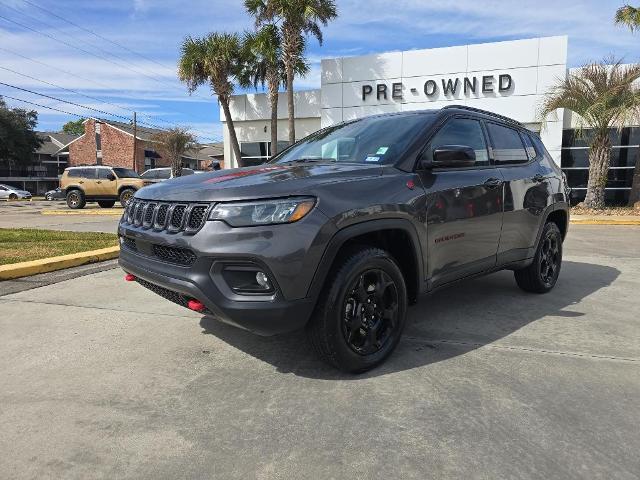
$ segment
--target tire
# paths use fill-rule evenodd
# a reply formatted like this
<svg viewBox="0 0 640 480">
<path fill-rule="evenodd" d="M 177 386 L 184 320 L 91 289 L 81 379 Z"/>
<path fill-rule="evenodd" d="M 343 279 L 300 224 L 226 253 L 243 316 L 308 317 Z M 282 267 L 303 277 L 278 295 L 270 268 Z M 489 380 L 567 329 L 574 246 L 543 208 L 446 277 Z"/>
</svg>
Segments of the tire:
<svg viewBox="0 0 640 480">
<path fill-rule="evenodd" d="M 115 200 L 111 200 L 107 201 L 99 201 L 97 202 L 100 207 L 103 208 L 112 208 L 115 204 Z"/>
<path fill-rule="evenodd" d="M 83 192 L 79 190 L 75 189 L 76 190 L 70 190 L 66 195 L 66 202 L 68 207 L 72 209 L 82 209 L 86 204 L 86 200 Z"/>
<path fill-rule="evenodd" d="M 127 188 L 122 190 L 119 196 L 120 203 L 125 208 L 127 204 L 131 199 L 135 193 L 135 189 Z"/>
<path fill-rule="evenodd" d="M 16 194 L 12 193 L 9 195 L 9 199 L 12 200 L 17 200 L 18 198 L 18 196 Z"/>
<path fill-rule="evenodd" d="M 54 200 L 53 199 L 51 194 L 47 194 L 46 196 L 45 194 L 45 200 L 50 201 Z"/>
<path fill-rule="evenodd" d="M 408 301 L 405 282 L 401 271 L 393 258 L 384 250 L 364 246 L 351 250 L 338 260 L 326 282 L 307 328 L 309 339 L 317 353 L 323 360 L 345 372 L 360 373 L 371 369 L 382 363 L 396 348 L 405 325 Z"/>
<path fill-rule="evenodd" d="M 557 281 L 560 271 L 562 260 L 562 235 L 557 225 L 551 221 L 545 224 L 532 264 L 525 268 L 514 272 L 516 282 L 521 289 L 527 292 L 538 293 L 546 293 L 553 289 Z"/>
</svg>

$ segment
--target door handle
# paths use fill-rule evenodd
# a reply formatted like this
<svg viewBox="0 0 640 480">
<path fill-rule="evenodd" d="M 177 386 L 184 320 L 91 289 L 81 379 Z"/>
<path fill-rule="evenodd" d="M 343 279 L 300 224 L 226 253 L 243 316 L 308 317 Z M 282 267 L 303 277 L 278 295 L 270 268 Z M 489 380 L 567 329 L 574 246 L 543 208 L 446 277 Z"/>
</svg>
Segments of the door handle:
<svg viewBox="0 0 640 480">
<path fill-rule="evenodd" d="M 82 181 L 77 182 L 80 184 L 81 184 L 85 183 Z"/>
<path fill-rule="evenodd" d="M 103 183 L 99 180 L 95 182 L 98 184 L 100 184 Z"/>
<path fill-rule="evenodd" d="M 490 178 L 484 182 L 484 186 L 487 188 L 491 189 L 496 188 L 502 185 L 503 181 L 499 179 L 495 178 Z"/>
<path fill-rule="evenodd" d="M 545 177 L 544 176 L 540 174 L 536 174 L 533 178 L 533 182 L 534 181 L 538 183 L 541 183 L 545 181 Z"/>
</svg>

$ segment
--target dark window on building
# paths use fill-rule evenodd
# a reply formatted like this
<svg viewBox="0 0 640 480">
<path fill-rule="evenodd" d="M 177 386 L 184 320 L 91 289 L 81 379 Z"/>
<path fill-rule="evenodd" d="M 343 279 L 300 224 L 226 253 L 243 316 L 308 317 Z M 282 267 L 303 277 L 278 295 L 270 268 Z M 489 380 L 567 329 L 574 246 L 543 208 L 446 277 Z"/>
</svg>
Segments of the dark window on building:
<svg viewBox="0 0 640 480">
<path fill-rule="evenodd" d="M 518 131 L 514 129 L 493 123 L 487 123 L 487 127 L 492 141 L 494 159 L 497 164 L 511 164 L 526 163 L 529 161 L 522 140 Z"/>
<path fill-rule="evenodd" d="M 626 204 L 632 184 L 634 167 L 639 154 L 640 127 L 626 127 L 620 130 L 610 129 L 609 138 L 612 143 L 610 168 L 605 189 L 605 199 L 607 203 L 613 205 Z M 576 130 L 570 129 L 563 132 L 563 142 L 561 156 L 561 167 L 567 176 L 569 185 L 573 190 L 571 198 L 573 204 L 584 200 L 588 181 L 589 150 L 587 146 L 593 136 L 593 129 L 584 129 L 581 136 Z"/>
<path fill-rule="evenodd" d="M 472 148 L 476 154 L 476 166 L 485 166 L 489 165 L 488 153 L 484 135 L 480 124 L 477 120 L 457 118 L 451 120 L 440 129 L 431 140 L 427 155 L 429 159 L 433 159 L 433 151 L 439 147 L 447 145 L 464 145 Z"/>
</svg>

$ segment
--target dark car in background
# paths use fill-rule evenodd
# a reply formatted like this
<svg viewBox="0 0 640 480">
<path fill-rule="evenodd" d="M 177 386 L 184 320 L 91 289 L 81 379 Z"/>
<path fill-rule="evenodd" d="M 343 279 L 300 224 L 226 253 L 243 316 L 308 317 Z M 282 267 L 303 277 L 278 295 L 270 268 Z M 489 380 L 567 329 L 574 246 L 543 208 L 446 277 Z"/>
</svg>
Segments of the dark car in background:
<svg viewBox="0 0 640 480">
<path fill-rule="evenodd" d="M 46 192 L 44 196 L 45 200 L 49 201 L 56 200 L 65 200 L 66 197 L 65 194 L 60 187 L 57 188 Z"/>
<path fill-rule="evenodd" d="M 324 360 L 347 372 L 363 372 L 381 363 L 395 350 L 406 323 L 408 307 L 423 293 L 432 292 L 464 279 L 505 269 L 514 270 L 516 283 L 526 292 L 545 293 L 555 286 L 561 267 L 563 242 L 569 225 L 568 190 L 561 172 L 536 134 L 510 118 L 463 106 L 450 106 L 440 110 L 387 114 L 341 123 L 315 133 L 280 153 L 267 164 L 174 179 L 139 190 L 127 207 L 118 229 L 122 248 L 118 259 L 129 279 L 180 305 L 265 336 L 306 327 L 313 347 Z"/>
</svg>

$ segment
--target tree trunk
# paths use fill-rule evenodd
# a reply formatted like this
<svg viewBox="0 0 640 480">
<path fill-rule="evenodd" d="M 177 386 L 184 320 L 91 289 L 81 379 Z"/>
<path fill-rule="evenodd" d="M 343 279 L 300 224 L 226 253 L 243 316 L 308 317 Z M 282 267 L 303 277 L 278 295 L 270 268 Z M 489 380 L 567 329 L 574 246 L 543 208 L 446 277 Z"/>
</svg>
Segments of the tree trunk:
<svg viewBox="0 0 640 480">
<path fill-rule="evenodd" d="M 286 66 L 286 81 L 288 108 L 288 116 L 289 138 L 289 144 L 292 145 L 295 141 L 295 123 L 294 100 L 293 84 L 294 82 L 294 69 L 292 63 L 288 63 Z"/>
<path fill-rule="evenodd" d="M 594 140 L 589 150 L 589 174 L 586 197 L 585 198 L 585 207 L 593 209 L 603 209 L 605 205 L 605 187 L 607 182 L 610 159 L 610 142 L 607 136 L 597 136 Z"/>
<path fill-rule="evenodd" d="M 182 168 L 181 157 L 182 156 L 178 155 L 172 159 L 172 166 L 171 164 L 172 172 L 172 177 L 180 177 L 182 174 Z"/>
<path fill-rule="evenodd" d="M 244 162 L 241 156 L 238 140 L 236 134 L 234 125 L 230 111 L 229 106 L 229 98 L 220 96 L 219 99 L 222 106 L 226 121 L 229 132 L 231 144 L 234 156 L 236 159 L 239 167 L 244 167 Z"/>
<path fill-rule="evenodd" d="M 636 159 L 633 177 L 632 186 L 629 197 L 628 206 L 632 207 L 638 202 L 640 202 L 640 154 L 636 154 Z"/>
<path fill-rule="evenodd" d="M 271 72 L 269 82 L 269 96 L 271 107 L 271 149 L 270 154 L 272 157 L 277 154 L 278 128 L 278 94 L 279 80 L 277 72 Z"/>
</svg>

